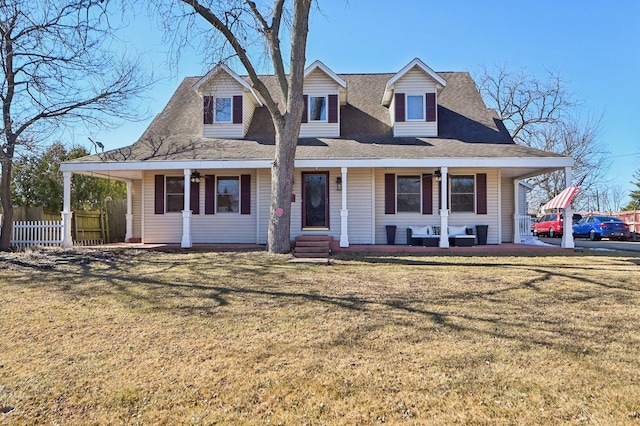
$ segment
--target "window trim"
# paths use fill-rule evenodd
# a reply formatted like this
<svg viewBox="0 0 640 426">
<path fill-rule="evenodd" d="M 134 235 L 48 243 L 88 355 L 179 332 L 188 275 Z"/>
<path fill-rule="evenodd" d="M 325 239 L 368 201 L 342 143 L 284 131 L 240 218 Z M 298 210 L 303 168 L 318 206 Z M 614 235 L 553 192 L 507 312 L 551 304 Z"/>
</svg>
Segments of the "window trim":
<svg viewBox="0 0 640 426">
<path fill-rule="evenodd" d="M 407 93 L 405 96 L 405 121 L 412 122 L 422 122 L 426 120 L 426 98 L 425 94 L 411 94 Z M 421 98 L 421 104 L 422 108 L 421 113 L 421 118 L 410 118 L 409 98 L 413 97 L 417 97 Z"/>
<path fill-rule="evenodd" d="M 308 95 L 308 109 L 307 107 L 308 115 L 308 123 L 327 123 L 329 118 L 329 112 L 328 114 L 329 106 L 329 102 L 328 95 Z M 324 98 L 324 114 L 325 118 L 323 119 L 316 120 L 312 118 L 313 110 L 312 106 L 313 104 L 312 100 L 316 98 Z"/>
<path fill-rule="evenodd" d="M 451 213 L 471 213 L 476 214 L 477 210 L 477 176 L 474 174 L 465 174 L 463 175 L 449 175 L 448 184 L 448 200 L 450 208 Z M 471 210 L 454 210 L 453 197 L 454 194 L 461 195 L 473 195 L 473 205 Z M 463 192 L 453 192 L 453 185 L 452 181 L 456 178 L 471 178 L 473 181 L 473 193 Z"/>
<path fill-rule="evenodd" d="M 241 214 L 241 175 L 232 175 L 220 176 L 216 175 L 215 179 L 215 214 Z M 233 211 L 233 209 L 226 211 L 221 211 L 219 208 L 219 196 L 224 195 L 218 193 L 218 185 L 221 180 L 236 180 L 238 185 L 237 204 L 237 211 Z"/>
<path fill-rule="evenodd" d="M 165 213 L 181 213 L 184 209 L 185 185 L 184 179 L 184 175 L 181 176 L 177 175 L 170 176 L 166 175 L 164 184 L 165 192 L 164 196 L 165 206 Z M 173 196 L 177 196 L 182 195 L 182 204 L 180 210 L 169 210 L 169 195 Z M 182 193 L 169 192 L 168 183 L 169 179 L 175 179 L 182 182 Z"/>
<path fill-rule="evenodd" d="M 233 124 L 233 96 L 222 96 L 220 97 L 214 97 L 213 106 L 213 122 L 219 124 Z M 229 104 L 229 120 L 218 120 L 218 113 L 217 104 L 218 100 L 228 100 Z"/>
<path fill-rule="evenodd" d="M 396 189 L 395 200 L 396 204 L 395 209 L 396 213 L 422 213 L 422 177 L 420 174 L 414 175 L 402 175 L 396 174 Z M 417 210 L 413 211 L 399 210 L 398 199 L 401 194 L 406 195 L 418 195 L 418 206 Z M 414 178 L 418 180 L 419 189 L 417 193 L 400 192 L 399 183 L 400 178 Z"/>
</svg>

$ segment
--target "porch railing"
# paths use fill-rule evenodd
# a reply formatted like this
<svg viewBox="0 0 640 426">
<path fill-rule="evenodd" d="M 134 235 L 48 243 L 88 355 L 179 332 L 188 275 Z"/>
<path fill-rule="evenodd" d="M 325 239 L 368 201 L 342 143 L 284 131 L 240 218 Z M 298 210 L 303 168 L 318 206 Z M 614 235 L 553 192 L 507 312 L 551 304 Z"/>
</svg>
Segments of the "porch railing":
<svg viewBox="0 0 640 426">
<path fill-rule="evenodd" d="M 520 237 L 521 241 L 533 238 L 532 237 L 531 224 L 531 217 L 528 215 L 520 215 L 518 222 L 518 230 Z"/>
</svg>

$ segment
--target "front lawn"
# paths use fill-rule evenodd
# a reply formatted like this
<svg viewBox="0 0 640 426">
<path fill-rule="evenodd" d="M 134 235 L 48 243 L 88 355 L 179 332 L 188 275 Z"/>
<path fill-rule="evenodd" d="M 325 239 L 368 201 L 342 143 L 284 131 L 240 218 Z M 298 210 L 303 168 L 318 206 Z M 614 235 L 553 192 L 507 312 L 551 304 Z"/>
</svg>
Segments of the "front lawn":
<svg viewBox="0 0 640 426">
<path fill-rule="evenodd" d="M 328 424 L 598 424 L 640 424 L 640 258 L 629 255 L 599 255 L 581 254 L 495 257 L 342 255 L 329 265 L 287 264 L 288 257 L 255 252 L 237 253 L 53 250 L 0 255 L 0 420 L 0 424 Z"/>
</svg>

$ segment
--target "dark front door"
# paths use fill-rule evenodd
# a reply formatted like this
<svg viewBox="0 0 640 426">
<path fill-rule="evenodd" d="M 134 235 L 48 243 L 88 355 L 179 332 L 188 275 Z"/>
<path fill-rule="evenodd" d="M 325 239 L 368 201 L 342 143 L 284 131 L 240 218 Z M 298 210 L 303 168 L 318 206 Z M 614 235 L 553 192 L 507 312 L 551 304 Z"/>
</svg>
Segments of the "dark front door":
<svg viewBox="0 0 640 426">
<path fill-rule="evenodd" d="M 303 228 L 329 228 L 329 172 L 302 172 L 302 206 L 303 210 L 302 225 Z"/>
</svg>

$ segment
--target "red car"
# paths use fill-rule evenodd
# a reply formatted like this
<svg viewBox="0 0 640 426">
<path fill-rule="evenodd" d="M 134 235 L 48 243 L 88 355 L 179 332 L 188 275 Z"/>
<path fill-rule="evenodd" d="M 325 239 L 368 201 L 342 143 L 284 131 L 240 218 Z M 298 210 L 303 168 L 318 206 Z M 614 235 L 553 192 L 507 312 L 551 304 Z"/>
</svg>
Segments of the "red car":
<svg viewBox="0 0 640 426">
<path fill-rule="evenodd" d="M 552 238 L 563 234 L 563 217 L 561 213 L 547 213 L 532 225 L 533 229 L 533 234 L 536 235 L 547 236 Z M 573 214 L 572 223 L 575 223 L 583 217 L 578 214 Z"/>
</svg>

